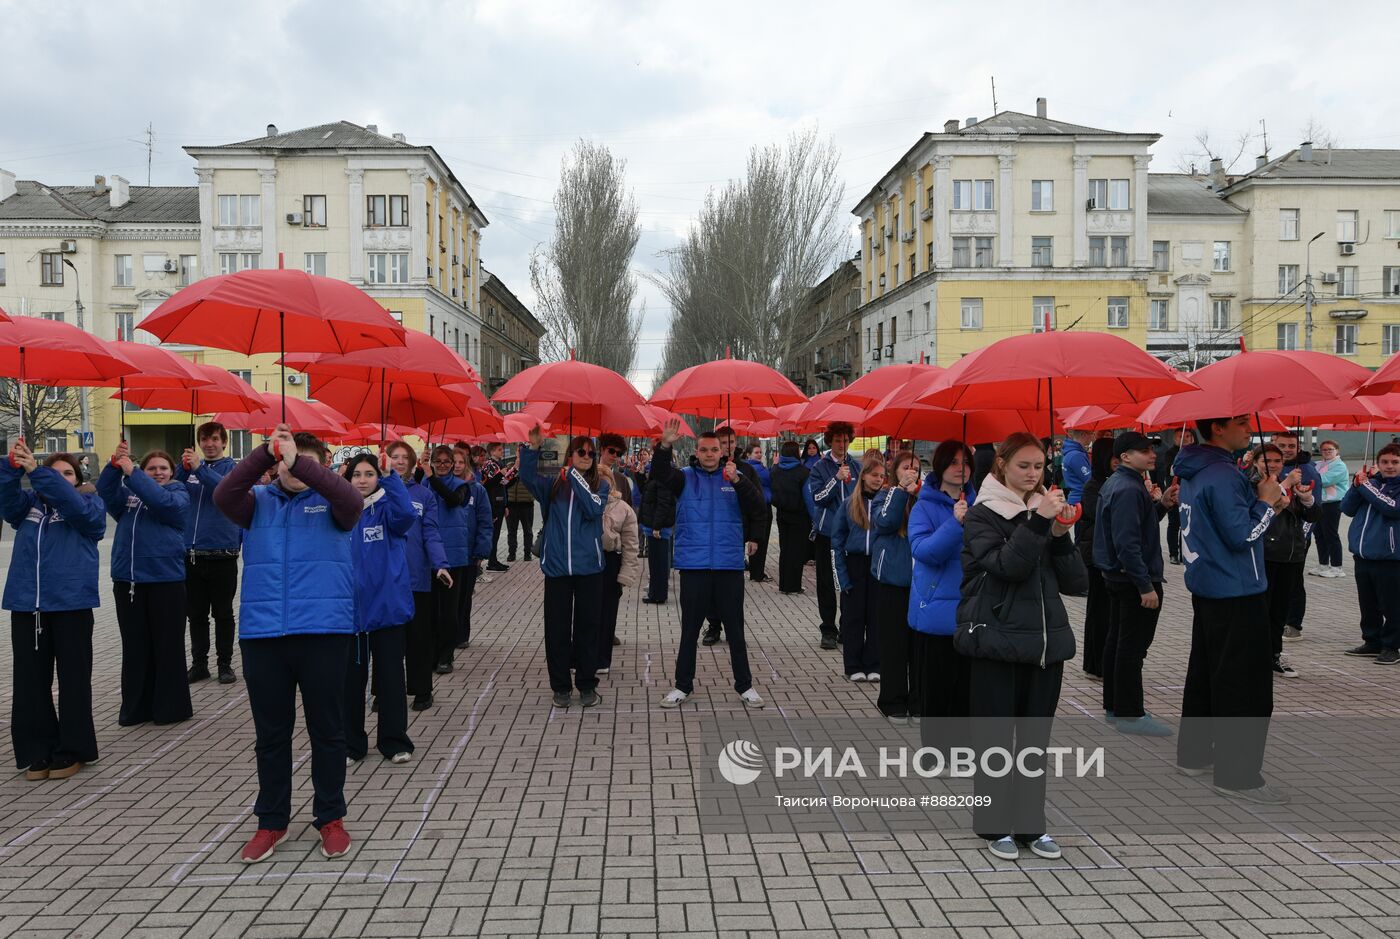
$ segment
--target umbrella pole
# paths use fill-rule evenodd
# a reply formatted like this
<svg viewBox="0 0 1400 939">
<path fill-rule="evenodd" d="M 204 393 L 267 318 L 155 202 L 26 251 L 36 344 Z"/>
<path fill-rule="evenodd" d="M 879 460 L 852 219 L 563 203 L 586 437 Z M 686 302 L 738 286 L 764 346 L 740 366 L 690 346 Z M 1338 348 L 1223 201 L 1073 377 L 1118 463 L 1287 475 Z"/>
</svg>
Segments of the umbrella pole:
<svg viewBox="0 0 1400 939">
<path fill-rule="evenodd" d="M 386 435 L 386 396 L 385 379 L 386 369 L 381 367 L 381 387 L 380 391 L 381 419 L 381 445 L 383 445 Z"/>
<path fill-rule="evenodd" d="M 281 354 L 279 360 L 281 371 L 281 413 L 282 423 L 286 424 L 286 375 L 285 356 L 286 352 L 285 345 L 285 312 L 279 309 L 279 345 Z"/>
<path fill-rule="evenodd" d="M 25 438 L 23 396 L 25 384 L 24 370 L 25 350 L 22 346 L 19 349 L 19 375 L 17 400 L 19 424 L 19 439 L 24 442 Z"/>
</svg>

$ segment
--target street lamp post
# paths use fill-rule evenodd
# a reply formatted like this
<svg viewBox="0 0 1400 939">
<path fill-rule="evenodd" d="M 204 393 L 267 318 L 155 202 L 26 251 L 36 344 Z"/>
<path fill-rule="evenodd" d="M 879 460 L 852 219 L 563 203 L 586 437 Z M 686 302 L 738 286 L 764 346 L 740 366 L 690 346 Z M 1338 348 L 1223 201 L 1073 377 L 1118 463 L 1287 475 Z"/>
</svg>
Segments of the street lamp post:
<svg viewBox="0 0 1400 939">
<path fill-rule="evenodd" d="M 86 389 L 81 387 L 76 389 L 79 395 L 80 419 L 80 447 L 84 447 L 90 430 L 90 422 L 89 409 Z M 76 325 L 81 330 L 85 329 L 84 320 L 84 309 L 81 298 L 79 273 L 75 265 L 66 257 L 62 257 L 62 263 L 73 271 L 75 282 L 75 293 Z"/>
</svg>

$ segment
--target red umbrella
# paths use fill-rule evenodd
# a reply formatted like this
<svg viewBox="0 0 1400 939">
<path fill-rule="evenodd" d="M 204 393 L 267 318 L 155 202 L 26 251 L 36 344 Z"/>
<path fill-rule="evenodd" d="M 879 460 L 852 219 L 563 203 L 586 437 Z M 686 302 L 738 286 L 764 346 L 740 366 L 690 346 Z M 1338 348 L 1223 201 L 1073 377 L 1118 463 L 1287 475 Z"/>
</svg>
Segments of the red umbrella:
<svg viewBox="0 0 1400 939">
<path fill-rule="evenodd" d="M 261 409 L 265 404 L 263 397 L 248 384 L 227 370 L 206 364 L 192 363 L 192 369 L 208 384 L 191 388 L 127 388 L 114 396 L 141 408 L 172 410 L 196 414 L 211 414 L 224 411 L 247 412 Z"/>
<path fill-rule="evenodd" d="M 918 403 L 918 398 L 925 394 L 930 378 L 895 390 L 871 408 L 863 428 L 870 434 L 887 435 L 898 439 L 941 440 L 959 440 L 971 444 L 995 442 L 1002 440 L 1014 433 L 1027 432 L 1039 435 L 1044 429 L 1046 417 L 1036 413 L 1006 410 L 954 411 Z"/>
<path fill-rule="evenodd" d="M 728 421 L 735 418 L 765 420 L 773 417 L 772 409 L 786 405 L 807 402 L 807 398 L 791 381 L 773 369 L 760 363 L 728 357 L 690 367 L 671 377 L 650 398 L 652 404 L 678 412 Z"/>
<path fill-rule="evenodd" d="M 377 383 L 386 370 L 396 384 L 422 384 L 433 385 L 481 382 L 481 375 L 454 351 L 436 338 L 416 331 L 406 331 L 404 345 L 370 348 L 347 353 L 289 353 L 281 359 L 287 367 L 321 378 L 337 377 Z"/>
<path fill-rule="evenodd" d="M 1057 410 L 1056 418 L 1065 429 L 1090 431 L 1113 430 L 1132 427 L 1135 423 L 1132 417 L 1114 413 L 1095 405 L 1088 405 L 1078 408 Z"/>
<path fill-rule="evenodd" d="M 792 429 L 800 433 L 816 431 L 837 422 L 845 422 L 859 428 L 868 421 L 870 405 L 846 403 L 841 400 L 842 389 L 819 393 L 804 403 L 787 405 L 777 409 L 776 416 L 792 425 Z"/>
<path fill-rule="evenodd" d="M 361 381 L 345 378 L 312 379 L 310 395 L 345 417 L 349 424 L 396 424 L 420 427 L 434 421 L 457 416 L 475 403 L 474 399 L 484 402 L 485 398 L 475 386 L 470 384 L 442 386 L 399 384 L 390 375 L 387 383 Z"/>
<path fill-rule="evenodd" d="M 117 352 L 139 370 L 129 375 L 118 376 L 117 383 L 119 390 L 131 388 L 154 389 L 187 389 L 210 385 L 210 380 L 199 373 L 195 364 L 188 359 L 155 345 L 133 342 L 115 341 L 107 344 L 108 348 Z M 120 437 L 125 441 L 125 408 L 119 408 L 121 428 Z M 56 385 L 73 385 L 82 383 L 71 379 L 50 383 Z"/>
<path fill-rule="evenodd" d="M 67 323 L 34 317 L 22 317 L 11 319 L 7 317 L 0 325 L 0 376 L 17 379 L 19 388 L 19 426 L 21 438 L 24 434 L 23 391 L 27 381 L 42 385 L 101 386 L 113 384 L 122 376 L 136 373 L 139 368 L 95 336 Z"/>
<path fill-rule="evenodd" d="M 628 436 L 648 437 L 660 434 L 667 420 L 677 416 L 661 408 L 646 404 L 603 404 L 577 405 L 571 402 L 540 402 L 524 406 L 519 413 L 527 415 L 559 433 L 582 434 L 593 436 L 607 432 Z M 681 420 L 682 434 L 694 437 L 694 432 Z"/>
<path fill-rule="evenodd" d="M 832 400 L 839 403 L 852 404 L 870 408 L 897 390 L 915 381 L 925 381 L 947 370 L 933 364 L 915 363 L 910 364 L 893 364 L 878 368 L 860 377 L 844 388 L 834 393 Z"/>
<path fill-rule="evenodd" d="M 279 423 L 288 423 L 295 431 L 311 433 L 319 437 L 332 437 L 343 434 L 350 428 L 348 422 L 319 402 L 290 397 L 285 400 L 285 416 L 283 416 L 282 403 L 276 395 L 262 394 L 261 405 L 257 410 L 242 413 L 234 411 L 216 414 L 213 418 L 230 430 L 245 430 L 270 436 Z"/>
<path fill-rule="evenodd" d="M 595 406 L 644 406 L 647 402 L 626 378 L 606 368 L 573 359 L 571 350 L 569 360 L 545 363 L 527 368 L 509 379 L 491 399 L 496 402 L 559 403 L 573 409 Z"/>
<path fill-rule="evenodd" d="M 1400 355 L 1392 355 L 1354 394 L 1361 396 L 1371 396 L 1388 394 L 1394 392 L 1400 392 Z"/>
<path fill-rule="evenodd" d="M 326 435 L 326 439 L 347 446 L 357 445 L 386 444 L 396 440 L 403 440 L 411 436 L 428 439 L 427 433 L 423 429 L 399 425 L 390 425 L 386 427 L 376 424 L 362 424 L 346 428 L 340 432 Z"/>
</svg>

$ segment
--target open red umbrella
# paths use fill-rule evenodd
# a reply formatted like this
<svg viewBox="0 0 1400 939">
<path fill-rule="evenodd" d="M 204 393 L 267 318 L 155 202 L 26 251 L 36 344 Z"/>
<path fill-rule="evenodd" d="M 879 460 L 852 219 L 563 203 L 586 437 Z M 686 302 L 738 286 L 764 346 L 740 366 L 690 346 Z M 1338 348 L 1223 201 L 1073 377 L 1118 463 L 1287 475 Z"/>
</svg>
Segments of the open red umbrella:
<svg viewBox="0 0 1400 939">
<path fill-rule="evenodd" d="M 186 412 L 192 415 L 231 411 L 244 413 L 262 408 L 265 404 L 263 397 L 248 384 L 227 370 L 203 363 L 192 363 L 193 371 L 206 381 L 204 385 L 188 388 L 128 388 L 114 395 L 138 407 Z"/>
<path fill-rule="evenodd" d="M 1388 394 L 1400 391 L 1400 355 L 1392 355 L 1374 374 L 1370 376 L 1364 385 L 1354 392 L 1359 396 L 1371 396 Z"/>
<path fill-rule="evenodd" d="M 27 382 L 43 385 L 100 386 L 115 384 L 121 376 L 137 373 L 138 367 L 97 337 L 70 324 L 34 317 L 18 317 L 0 322 L 0 376 L 18 380 L 19 423 L 20 435 L 24 436 L 23 390 Z"/>
<path fill-rule="evenodd" d="M 285 417 L 282 416 L 282 403 L 276 395 L 261 394 L 262 406 L 256 410 L 248 412 L 233 411 L 216 414 L 214 419 L 229 429 L 270 435 L 280 423 L 288 423 L 295 431 L 310 433 L 322 438 L 333 437 L 346 433 L 350 428 L 349 423 L 320 402 L 291 397 L 286 399 Z"/>
<path fill-rule="evenodd" d="M 761 363 L 727 357 L 687 368 L 668 379 L 651 397 L 650 403 L 677 412 L 728 421 L 735 419 L 763 420 L 773 417 L 772 409 L 808 401 L 807 397 L 788 379 L 773 369 Z"/>
<path fill-rule="evenodd" d="M 287 367 L 321 378 L 337 377 L 377 383 L 386 374 L 397 384 L 424 384 L 431 385 L 481 382 L 481 375 L 457 353 L 436 338 L 416 331 L 406 331 L 404 345 L 369 348 L 346 353 L 288 353 L 282 360 Z"/>
<path fill-rule="evenodd" d="M 1039 435 L 1044 432 L 1047 419 L 1036 412 L 1007 410 L 955 411 L 919 403 L 918 398 L 925 394 L 928 383 L 938 379 L 934 376 L 894 390 L 870 409 L 863 428 L 867 434 L 886 435 L 899 439 L 934 440 L 959 440 L 969 444 L 999 442 L 1014 433 L 1027 432 Z M 1057 423 L 1056 430 L 1063 430 L 1062 426 Z"/>
<path fill-rule="evenodd" d="M 374 444 L 387 444 L 396 440 L 404 440 L 409 437 L 417 437 L 421 439 L 428 439 L 427 433 L 424 429 L 397 425 L 381 426 L 377 424 L 361 424 L 346 429 L 338 433 L 326 435 L 328 440 L 346 446 L 366 446 Z"/>
<path fill-rule="evenodd" d="M 491 398 L 497 402 L 572 402 L 577 405 L 598 404 L 646 404 L 645 399 L 626 378 L 604 367 L 571 359 L 544 363 L 525 369 L 509 379 Z"/>
<path fill-rule="evenodd" d="M 396 424 L 421 427 L 431 422 L 459 415 L 474 403 L 474 399 L 485 402 L 484 396 L 475 385 L 430 385 L 398 384 L 390 377 L 387 383 L 361 381 L 347 378 L 331 378 L 319 379 L 312 377 L 310 395 L 340 414 L 351 424 Z"/>
<path fill-rule="evenodd" d="M 108 348 L 117 352 L 126 360 L 136 366 L 137 371 L 129 375 L 119 375 L 115 383 L 121 392 L 129 388 L 154 389 L 187 389 L 209 385 L 211 380 L 200 374 L 192 361 L 158 346 L 144 343 L 115 341 L 106 344 Z M 120 439 L 125 440 L 125 408 L 119 408 L 121 428 Z M 56 385 L 80 385 L 80 381 L 71 379 L 50 383 Z"/>
<path fill-rule="evenodd" d="M 925 381 L 946 371 L 941 367 L 930 364 L 914 363 L 910 364 L 894 364 L 883 366 L 861 376 L 844 388 L 834 393 L 831 400 L 839 403 L 852 404 L 869 408 L 883 400 L 896 390 L 917 381 Z"/>
<path fill-rule="evenodd" d="M 659 435 L 668 420 L 676 416 L 662 408 L 647 404 L 622 404 L 578 405 L 571 402 L 540 402 L 526 405 L 519 413 L 527 415 L 558 433 L 583 434 L 594 436 L 607 432 L 628 436 L 647 437 Z M 681 420 L 681 434 L 694 437 L 694 432 Z"/>
</svg>

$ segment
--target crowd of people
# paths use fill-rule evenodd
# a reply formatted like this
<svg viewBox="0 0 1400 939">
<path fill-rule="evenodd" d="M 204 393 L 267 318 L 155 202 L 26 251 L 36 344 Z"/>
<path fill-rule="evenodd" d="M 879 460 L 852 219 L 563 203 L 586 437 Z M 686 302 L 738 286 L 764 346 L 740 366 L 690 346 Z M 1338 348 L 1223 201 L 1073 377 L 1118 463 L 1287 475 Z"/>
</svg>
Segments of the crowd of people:
<svg viewBox="0 0 1400 939">
<path fill-rule="evenodd" d="M 370 714 L 379 756 L 397 765 L 413 759 L 408 713 L 434 707 L 433 684 L 471 644 L 474 591 L 519 557 L 542 567 L 544 652 L 553 708 L 597 707 L 612 667 L 620 597 L 646 573 L 643 603 L 668 605 L 673 569 L 679 585 L 679 634 L 671 686 L 658 705 L 677 709 L 695 692 L 697 646 L 728 642 L 733 691 L 746 708 L 764 708 L 750 668 L 745 637 L 745 582 L 768 581 L 767 550 L 776 520 L 779 593 L 804 595 L 804 566 L 815 565 L 816 644 L 839 653 L 846 680 L 879 685 L 877 710 L 893 724 L 966 721 L 975 747 L 1044 748 L 1076 640 L 1062 595 L 1086 596 L 1082 668 L 1101 683 L 1104 719 L 1123 734 L 1177 738 L 1177 767 L 1229 796 L 1271 805 L 1287 800 L 1261 774 L 1275 676 L 1297 677 L 1281 649 L 1302 637 L 1308 545 L 1317 544 L 1316 576 L 1343 577 L 1339 521 L 1347 515 L 1364 641 L 1346 653 L 1389 665 L 1400 661 L 1400 446 L 1386 446 L 1353 477 L 1330 439 L 1318 463 L 1286 432 L 1253 449 L 1248 416 L 1202 420 L 1170 451 L 1139 433 L 1073 434 L 1057 464 L 1040 438 L 1017 433 L 990 450 L 947 439 L 934 448 L 927 468 L 910 448 L 852 454 L 853 427 L 835 423 L 817 440 L 743 449 L 729 427 L 699 434 L 689 460 L 678 460 L 679 422 L 668 422 L 652 446 L 632 451 L 621 435 L 575 436 L 548 466 L 538 428 L 508 464 L 503 446 L 437 445 L 420 454 L 405 441 L 352 456 L 334 471 L 324 443 L 283 426 L 239 462 L 226 457 L 227 430 L 207 422 L 178 460 L 157 449 L 135 460 L 123 441 L 91 485 L 73 455 L 38 457 L 19 441 L 0 465 L 0 514 L 17 531 L 2 605 L 11 612 L 15 686 L 12 731 L 17 765 L 30 780 L 65 779 L 99 759 L 91 687 L 94 610 L 100 605 L 98 545 L 115 522 L 109 570 L 121 640 L 120 725 L 173 724 L 192 717 L 191 683 L 235 683 L 235 635 L 256 733 L 257 829 L 241 853 L 249 864 L 268 858 L 290 825 L 297 692 L 310 739 L 314 819 L 326 858 L 346 853 L 344 774 L 368 755 Z M 1031 758 L 1003 777 L 976 776 L 976 791 L 1002 810 L 974 812 L 974 828 L 998 858 L 1061 856 L 1044 823 L 1045 775 Z M 1166 560 L 1183 563 L 1194 616 L 1179 729 L 1144 709 L 1143 669 L 1165 599 L 1162 521 L 1168 520 Z"/>
</svg>

